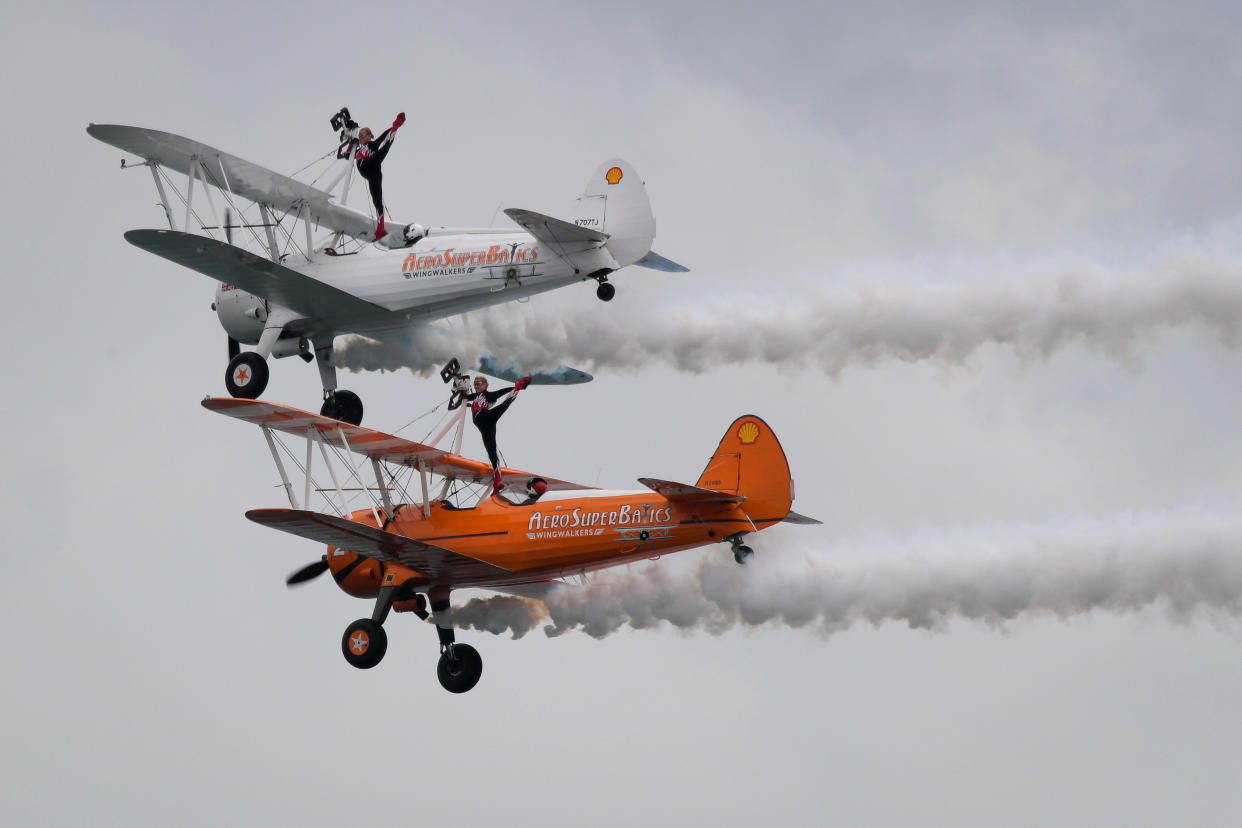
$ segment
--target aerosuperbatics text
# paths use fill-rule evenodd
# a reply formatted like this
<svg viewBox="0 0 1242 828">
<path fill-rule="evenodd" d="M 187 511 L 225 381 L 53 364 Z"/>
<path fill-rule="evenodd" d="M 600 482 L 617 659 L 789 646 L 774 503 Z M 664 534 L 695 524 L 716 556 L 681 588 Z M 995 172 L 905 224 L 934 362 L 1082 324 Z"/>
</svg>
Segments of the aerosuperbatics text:
<svg viewBox="0 0 1242 828">
<path fill-rule="evenodd" d="M 513 264 L 534 264 L 539 257 L 535 247 L 516 244 L 504 245 L 493 245 L 485 249 L 459 251 L 452 248 L 442 251 L 408 254 L 403 263 L 403 276 L 407 279 L 442 276 L 468 275 L 479 267 Z"/>
<path fill-rule="evenodd" d="M 652 508 L 646 504 L 639 507 L 626 504 L 615 509 L 604 511 L 589 511 L 576 507 L 572 511 L 547 513 L 536 511 L 528 518 L 527 537 L 533 539 L 601 535 L 607 527 L 641 526 L 650 523 L 667 523 L 671 518 L 671 509 L 667 507 Z"/>
</svg>

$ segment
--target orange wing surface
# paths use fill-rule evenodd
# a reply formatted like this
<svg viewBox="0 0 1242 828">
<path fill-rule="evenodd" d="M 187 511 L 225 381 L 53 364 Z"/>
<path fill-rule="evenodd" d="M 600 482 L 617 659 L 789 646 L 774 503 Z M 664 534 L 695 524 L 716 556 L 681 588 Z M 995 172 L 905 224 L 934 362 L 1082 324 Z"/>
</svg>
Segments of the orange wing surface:
<svg viewBox="0 0 1242 828">
<path fill-rule="evenodd" d="M 370 557 L 406 565 L 439 581 L 462 582 L 505 575 L 509 570 L 442 548 L 346 519 L 311 511 L 286 509 L 257 509 L 246 512 L 247 518 L 257 523 L 312 540 Z"/>
<path fill-rule="evenodd" d="M 258 400 L 208 397 L 202 401 L 203 407 L 241 420 L 303 438 L 314 428 L 317 437 L 327 444 L 374 459 L 414 467 L 422 467 L 430 473 L 476 482 L 490 481 L 492 474 L 490 465 L 436 448 L 363 427 L 350 424 L 285 405 Z M 593 487 L 504 467 L 502 474 L 511 481 L 517 482 L 541 476 L 552 490 L 585 490 Z"/>
</svg>

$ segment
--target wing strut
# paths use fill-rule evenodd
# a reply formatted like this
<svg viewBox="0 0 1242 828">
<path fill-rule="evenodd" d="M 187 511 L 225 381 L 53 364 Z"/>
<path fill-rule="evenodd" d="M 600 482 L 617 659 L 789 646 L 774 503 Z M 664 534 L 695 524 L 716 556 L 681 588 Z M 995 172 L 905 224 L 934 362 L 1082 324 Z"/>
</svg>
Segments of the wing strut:
<svg viewBox="0 0 1242 828">
<path fill-rule="evenodd" d="M 380 492 L 387 515 L 392 516 L 394 511 L 388 488 L 384 482 L 380 463 L 377 458 L 372 457 L 371 461 L 376 479 L 378 489 Z"/>
<path fill-rule="evenodd" d="M 270 428 L 265 425 L 261 425 L 261 429 L 264 434 L 292 508 L 296 510 L 300 509 L 290 481 L 283 464 L 276 449 L 275 442 Z"/>
<path fill-rule="evenodd" d="M 169 202 L 164 188 L 158 172 L 158 165 L 153 162 L 146 162 L 145 166 L 149 166 L 168 222 L 171 230 L 176 230 L 175 223 L 173 219 Z M 124 166 L 124 161 L 121 165 Z"/>
</svg>

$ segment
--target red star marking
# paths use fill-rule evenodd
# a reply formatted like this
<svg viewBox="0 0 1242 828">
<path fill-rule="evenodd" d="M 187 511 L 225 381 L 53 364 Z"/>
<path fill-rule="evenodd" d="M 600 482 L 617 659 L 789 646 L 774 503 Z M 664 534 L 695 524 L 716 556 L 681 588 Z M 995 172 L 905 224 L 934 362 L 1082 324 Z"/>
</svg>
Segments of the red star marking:
<svg viewBox="0 0 1242 828">
<path fill-rule="evenodd" d="M 249 375 L 245 367 L 240 367 L 235 374 L 235 382 L 239 384 L 243 384 L 247 382 L 249 378 Z"/>
</svg>

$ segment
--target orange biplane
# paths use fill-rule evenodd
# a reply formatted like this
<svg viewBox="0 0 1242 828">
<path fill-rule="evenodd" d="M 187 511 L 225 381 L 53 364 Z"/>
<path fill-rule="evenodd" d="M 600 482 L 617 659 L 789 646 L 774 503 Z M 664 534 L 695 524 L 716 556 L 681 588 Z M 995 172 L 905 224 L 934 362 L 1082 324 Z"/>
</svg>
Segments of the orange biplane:
<svg viewBox="0 0 1242 828">
<path fill-rule="evenodd" d="M 506 488 L 492 496 L 490 465 L 458 455 L 466 407 L 427 445 L 278 404 L 248 399 L 206 398 L 203 407 L 261 426 L 292 506 L 247 511 L 249 520 L 328 545 L 325 556 L 288 577 L 291 586 L 329 570 L 340 588 L 352 596 L 375 600 L 372 615 L 349 624 L 341 641 L 344 658 L 358 669 L 376 666 L 385 654 L 388 639 L 382 625 L 391 611 L 410 611 L 435 622 L 440 640 L 439 681 L 452 693 L 468 692 L 480 678 L 483 662 L 474 647 L 455 641 L 449 592 L 456 588 L 484 588 L 538 599 L 554 586 L 585 573 L 711 543 L 728 542 L 739 564 L 753 554 L 742 538 L 778 522 L 819 523 L 790 511 L 794 491 L 787 459 L 775 435 L 761 418 L 744 415 L 732 423 L 694 486 L 640 477 L 645 491 L 604 490 L 505 468 Z M 304 504 L 319 494 L 337 514 L 302 509 L 279 451 L 305 474 Z M 316 446 L 332 485 L 318 486 L 312 473 Z M 456 425 L 453 453 L 434 447 Z M 305 453 L 290 448 L 280 434 L 305 440 Z M 358 457 L 369 459 L 374 480 L 369 480 Z M 353 509 L 350 499 L 366 498 L 365 506 Z"/>
</svg>

